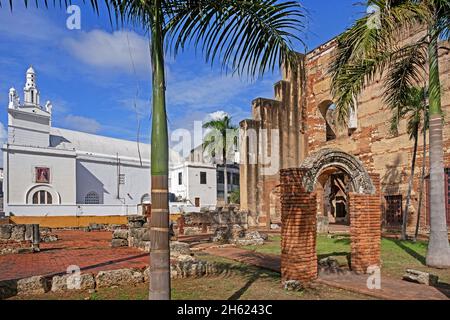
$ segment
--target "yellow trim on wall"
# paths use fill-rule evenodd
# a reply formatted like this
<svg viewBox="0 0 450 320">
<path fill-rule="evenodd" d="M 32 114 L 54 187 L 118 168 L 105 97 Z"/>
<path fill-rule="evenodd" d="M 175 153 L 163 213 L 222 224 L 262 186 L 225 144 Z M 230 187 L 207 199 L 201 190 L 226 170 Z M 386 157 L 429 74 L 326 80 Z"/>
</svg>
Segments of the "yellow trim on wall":
<svg viewBox="0 0 450 320">
<path fill-rule="evenodd" d="M 90 223 L 105 224 L 128 224 L 127 216 L 64 216 L 53 217 L 49 216 L 44 217 L 32 216 L 11 216 L 10 219 L 11 223 L 18 224 L 38 224 L 42 227 L 56 228 L 73 227 L 88 227 Z"/>
<path fill-rule="evenodd" d="M 88 227 L 90 223 L 103 224 L 114 224 L 125 225 L 128 223 L 127 216 L 59 216 L 55 217 L 49 216 L 44 217 L 34 216 L 9 216 L 10 223 L 16 224 L 38 224 L 42 227 L 56 228 L 75 227 Z M 175 222 L 182 214 L 170 214 L 170 221 Z"/>
</svg>

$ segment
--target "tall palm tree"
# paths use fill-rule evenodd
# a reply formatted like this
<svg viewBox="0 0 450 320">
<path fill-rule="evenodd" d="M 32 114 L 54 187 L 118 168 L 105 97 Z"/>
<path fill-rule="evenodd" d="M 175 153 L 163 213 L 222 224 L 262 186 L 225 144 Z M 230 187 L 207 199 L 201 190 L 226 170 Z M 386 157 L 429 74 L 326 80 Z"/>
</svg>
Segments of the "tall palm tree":
<svg viewBox="0 0 450 320">
<path fill-rule="evenodd" d="M 168 136 L 165 91 L 165 50 L 169 50 L 175 54 L 191 45 L 203 52 L 206 62 L 220 62 L 223 70 L 247 76 L 252 79 L 283 65 L 297 65 L 297 56 L 294 50 L 294 42 L 301 42 L 299 34 L 303 29 L 304 12 L 298 1 L 256 0 L 104 0 L 110 14 L 114 15 L 117 21 L 133 23 L 142 27 L 149 32 L 151 40 L 152 95 L 151 176 L 152 212 L 150 224 L 151 233 L 150 274 L 150 299 L 170 299 L 170 261 L 169 238 L 168 181 Z M 34 4 L 43 3 L 46 7 L 48 2 L 55 4 L 58 1 L 34 0 Z M 97 12 L 100 0 L 88 0 Z M 59 0 L 58 4 L 67 6 L 71 1 Z M 8 1 L 11 8 L 13 1 Z M 30 2 L 23 0 L 26 5 Z"/>
<path fill-rule="evenodd" d="M 203 128 L 212 130 L 206 135 L 203 145 L 204 150 L 214 157 L 218 150 L 222 155 L 222 164 L 224 168 L 224 200 L 225 204 L 228 204 L 228 179 L 227 172 L 228 156 L 234 144 L 234 137 L 236 137 L 237 129 L 236 125 L 232 125 L 231 119 L 228 115 L 224 115 L 221 119 L 212 120 L 207 122 L 203 124 Z"/>
<path fill-rule="evenodd" d="M 401 239 L 406 241 L 407 237 L 407 223 L 413 183 L 417 153 L 420 127 L 424 131 L 426 131 L 428 108 L 426 102 L 426 93 L 424 88 L 412 87 L 406 91 L 410 91 L 404 96 L 404 101 L 400 104 L 395 106 L 393 110 L 393 116 L 391 119 L 391 132 L 398 135 L 398 127 L 401 120 L 407 117 L 407 133 L 410 139 L 414 141 L 410 175 L 408 185 L 407 195 L 403 217 Z"/>
<path fill-rule="evenodd" d="M 427 148 L 427 131 L 429 128 L 429 110 L 427 93 L 425 90 L 422 104 L 423 110 L 422 112 L 424 121 L 423 119 L 422 137 L 423 141 L 422 154 L 422 165 L 420 181 L 419 190 L 419 198 L 416 223 L 415 231 L 413 239 L 414 243 L 416 241 L 418 236 L 422 209 L 423 197 L 425 178 L 426 170 Z"/>
<path fill-rule="evenodd" d="M 339 37 L 336 55 L 331 67 L 332 79 L 332 91 L 336 101 L 338 118 L 341 122 L 345 122 L 353 106 L 353 97 L 358 96 L 367 84 L 380 74 L 385 74 L 385 100 L 388 105 L 394 106 L 401 103 L 409 88 L 423 82 L 424 78 L 423 74 L 428 74 L 430 126 L 429 134 L 430 150 L 430 236 L 426 260 L 427 265 L 434 267 L 450 267 L 450 250 L 445 211 L 443 153 L 441 94 L 438 59 L 439 39 L 450 39 L 450 0 L 368 0 L 367 5 L 378 10 L 356 21 L 354 25 Z M 404 41 L 409 32 L 416 32 L 416 40 Z M 376 14 L 377 23 L 372 23 Z M 419 25 L 423 27 L 423 31 L 418 30 Z"/>
</svg>

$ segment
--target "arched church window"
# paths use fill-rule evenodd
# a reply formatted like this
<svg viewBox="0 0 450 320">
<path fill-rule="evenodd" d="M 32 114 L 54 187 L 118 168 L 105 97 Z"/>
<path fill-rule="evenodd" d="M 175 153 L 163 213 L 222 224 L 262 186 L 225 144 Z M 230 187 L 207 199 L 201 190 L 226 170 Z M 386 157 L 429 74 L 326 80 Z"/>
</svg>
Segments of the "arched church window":
<svg viewBox="0 0 450 320">
<path fill-rule="evenodd" d="M 319 109 L 321 114 L 325 121 L 326 129 L 326 141 L 330 141 L 336 139 L 336 105 L 331 101 L 327 101 L 320 104 Z"/>
<path fill-rule="evenodd" d="M 92 191 L 85 196 L 85 204 L 99 204 L 99 196 L 96 192 Z"/>
<path fill-rule="evenodd" d="M 52 195 L 48 192 L 44 190 L 39 190 L 41 191 L 38 191 L 33 194 L 32 201 L 33 204 L 52 204 L 53 198 L 52 200 Z"/>
</svg>

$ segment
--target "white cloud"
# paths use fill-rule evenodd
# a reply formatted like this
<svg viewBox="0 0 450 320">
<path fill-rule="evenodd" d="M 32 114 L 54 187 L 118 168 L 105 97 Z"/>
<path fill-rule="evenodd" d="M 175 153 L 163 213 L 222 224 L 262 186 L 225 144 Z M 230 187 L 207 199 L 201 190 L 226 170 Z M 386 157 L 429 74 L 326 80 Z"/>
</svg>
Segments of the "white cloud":
<svg viewBox="0 0 450 320">
<path fill-rule="evenodd" d="M 229 117 L 229 113 L 226 112 L 222 110 L 220 110 L 209 114 L 209 118 L 210 118 L 215 121 L 220 120 L 227 116 Z"/>
<path fill-rule="evenodd" d="M 64 41 L 64 48 L 77 59 L 84 63 L 97 68 L 111 69 L 133 74 L 133 62 L 136 73 L 148 75 L 150 71 L 150 62 L 149 43 L 147 38 L 131 31 L 117 31 L 110 33 L 97 29 L 87 32 L 82 32 L 77 38 L 66 38 Z"/>
<path fill-rule="evenodd" d="M 86 117 L 69 114 L 64 118 L 63 123 L 65 127 L 76 130 L 91 133 L 97 133 L 102 127 L 99 122 L 98 122 L 94 119 L 88 118 Z"/>
</svg>

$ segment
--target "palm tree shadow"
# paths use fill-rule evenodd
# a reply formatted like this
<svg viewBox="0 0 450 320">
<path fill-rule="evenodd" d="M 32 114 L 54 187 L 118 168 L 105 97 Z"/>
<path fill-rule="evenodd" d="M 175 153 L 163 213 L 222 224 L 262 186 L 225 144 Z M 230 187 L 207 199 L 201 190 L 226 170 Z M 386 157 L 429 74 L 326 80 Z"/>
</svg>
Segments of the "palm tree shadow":
<svg viewBox="0 0 450 320">
<path fill-rule="evenodd" d="M 450 298 L 450 284 L 441 282 L 440 282 L 434 287 L 438 290 L 448 298 Z"/>
<path fill-rule="evenodd" d="M 402 241 L 393 239 L 386 239 L 394 243 L 404 251 L 421 263 L 421 264 L 425 266 L 426 264 L 426 259 L 425 257 L 414 250 L 404 245 Z"/>
<path fill-rule="evenodd" d="M 260 278 L 260 274 L 258 273 L 251 275 L 248 280 L 244 285 L 243 287 L 242 287 L 230 296 L 227 300 L 238 300 L 249 288 L 254 282 Z"/>
</svg>

